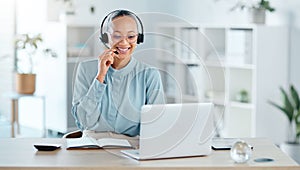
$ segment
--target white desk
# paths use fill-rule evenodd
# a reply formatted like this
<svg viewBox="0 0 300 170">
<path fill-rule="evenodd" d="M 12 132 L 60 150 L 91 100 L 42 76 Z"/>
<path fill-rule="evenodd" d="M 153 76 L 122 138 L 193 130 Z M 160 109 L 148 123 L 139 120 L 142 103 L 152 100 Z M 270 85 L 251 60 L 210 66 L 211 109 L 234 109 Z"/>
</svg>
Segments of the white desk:
<svg viewBox="0 0 300 170">
<path fill-rule="evenodd" d="M 45 108 L 46 107 L 45 96 L 41 95 L 29 94 L 19 94 L 15 92 L 10 92 L 8 93 L 4 93 L 3 96 L 10 99 L 11 101 L 11 136 L 14 137 L 15 137 L 15 123 L 17 126 L 17 134 L 21 133 L 20 132 L 19 119 L 19 99 L 21 99 L 23 97 L 33 97 L 42 99 L 43 105 L 43 137 L 46 137 L 47 132 L 46 131 Z"/>
<path fill-rule="evenodd" d="M 235 169 L 249 170 L 258 169 L 268 170 L 272 169 L 283 170 L 299 170 L 300 168 L 297 163 L 285 154 L 268 140 L 264 139 L 244 139 L 250 144 L 254 146 L 253 154 L 250 161 L 245 164 L 235 164 L 233 160 L 230 159 L 229 151 L 213 151 L 211 155 L 203 157 L 196 157 L 156 160 L 142 161 L 138 161 L 127 157 L 120 153 L 119 149 L 101 150 L 103 149 L 93 150 L 65 150 L 65 139 L 41 138 L 37 139 L 15 138 L 9 139 L 0 139 L 0 170 L 3 169 L 48 169 L 87 169 L 91 170 L 100 169 L 123 170 L 136 169 L 174 169 L 178 170 L 185 169 L 199 169 L 201 170 L 224 169 L 228 170 Z M 33 146 L 34 143 L 40 143 L 38 142 L 58 143 L 64 145 L 61 149 L 49 152 L 41 151 L 37 151 Z M 274 162 L 262 163 L 253 162 L 255 158 L 260 158 L 262 157 L 271 158 L 275 160 Z"/>
</svg>

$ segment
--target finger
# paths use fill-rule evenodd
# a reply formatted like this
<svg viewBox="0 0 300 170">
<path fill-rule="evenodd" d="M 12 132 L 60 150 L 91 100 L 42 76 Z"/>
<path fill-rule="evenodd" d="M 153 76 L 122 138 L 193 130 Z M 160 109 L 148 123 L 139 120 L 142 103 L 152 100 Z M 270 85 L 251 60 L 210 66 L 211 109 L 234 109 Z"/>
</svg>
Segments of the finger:
<svg viewBox="0 0 300 170">
<path fill-rule="evenodd" d="M 100 60 L 105 60 L 113 56 L 112 55 L 111 53 L 113 52 L 107 51 L 108 52 L 104 53 L 100 56 L 99 57 Z"/>
<path fill-rule="evenodd" d="M 111 65 L 112 64 L 113 64 L 114 59 L 113 58 L 109 58 L 105 63 L 105 64 L 107 67 Z"/>
<path fill-rule="evenodd" d="M 118 51 L 111 50 L 107 56 L 110 57 L 108 56 L 114 57 L 118 57 L 118 53 L 119 55 Z"/>
<path fill-rule="evenodd" d="M 109 53 L 114 56 L 113 54 L 119 54 L 117 50 L 118 49 L 110 49 L 110 52 Z"/>
<path fill-rule="evenodd" d="M 110 61 L 106 61 L 105 65 L 108 67 L 113 63 Z"/>
<path fill-rule="evenodd" d="M 101 62 L 101 67 L 104 67 L 102 68 L 110 66 L 112 62 L 111 60 L 106 59 L 102 59 Z"/>
<path fill-rule="evenodd" d="M 101 60 L 110 52 L 110 49 L 105 50 L 99 57 L 98 55 L 98 59 L 102 59 Z"/>
<path fill-rule="evenodd" d="M 113 64 L 114 60 L 114 57 L 111 55 L 107 55 L 101 59 L 101 63 L 105 65 L 105 66 L 109 66 L 109 65 Z"/>
<path fill-rule="evenodd" d="M 114 53 L 115 54 L 119 55 L 117 54 L 119 54 L 117 50 L 117 46 L 116 48 L 117 44 L 116 42 L 115 46 L 114 44 L 111 49 Z"/>
</svg>

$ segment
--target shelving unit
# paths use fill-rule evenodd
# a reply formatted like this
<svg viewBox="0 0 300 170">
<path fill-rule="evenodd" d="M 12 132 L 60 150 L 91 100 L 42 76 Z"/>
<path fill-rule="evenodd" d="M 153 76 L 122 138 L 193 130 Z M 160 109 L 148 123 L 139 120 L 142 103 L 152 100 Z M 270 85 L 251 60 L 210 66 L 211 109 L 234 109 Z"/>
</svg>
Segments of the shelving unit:
<svg viewBox="0 0 300 170">
<path fill-rule="evenodd" d="M 66 24 L 66 34 L 67 42 L 66 46 L 67 50 L 67 114 L 67 119 L 65 132 L 72 130 L 77 128 L 75 124 L 75 121 L 71 113 L 72 104 L 73 88 L 74 77 L 76 73 L 77 64 L 81 61 L 96 58 L 101 50 L 101 45 L 99 42 L 99 34 L 98 27 L 93 25 L 83 24 Z"/>
<path fill-rule="evenodd" d="M 288 56 L 287 29 L 283 27 L 256 25 L 204 25 L 198 24 L 190 25 L 178 23 L 162 23 L 157 26 L 157 35 L 156 42 L 157 48 L 162 50 L 157 50 L 157 62 L 162 64 L 159 66 L 164 69 L 162 76 L 166 96 L 168 103 L 189 102 L 213 102 L 217 108 L 215 112 L 216 117 L 222 118 L 222 122 L 217 120 L 221 136 L 226 137 L 255 137 L 258 124 L 267 112 L 272 112 L 271 107 L 268 106 L 267 100 L 272 98 L 274 91 L 287 82 L 287 57 L 281 56 Z M 276 58 L 276 62 L 272 61 Z"/>
<path fill-rule="evenodd" d="M 46 129 L 56 132 L 65 133 L 77 129 L 74 119 L 71 112 L 73 91 L 73 79 L 76 72 L 77 64 L 81 61 L 97 57 L 102 48 L 98 38 L 99 35 L 97 26 L 85 24 L 79 24 L 59 22 L 53 22 L 53 26 L 51 26 L 48 32 L 48 36 L 44 39 L 49 41 L 52 47 L 59 53 L 59 57 L 54 62 L 50 63 L 51 62 L 45 63 L 45 67 L 49 67 L 50 72 L 44 73 L 45 80 L 43 80 L 43 88 L 46 93 L 47 100 L 46 117 Z M 48 82 L 50 77 L 56 86 L 45 82 Z M 51 72 L 57 73 L 55 75 Z"/>
<path fill-rule="evenodd" d="M 94 54 L 95 54 L 100 51 L 99 48 L 101 44 L 97 43 L 99 40 L 99 32 L 97 26 L 92 25 L 72 24 L 68 24 L 66 29 L 67 43 L 67 57 L 70 58 L 82 58 L 94 56 Z"/>
</svg>

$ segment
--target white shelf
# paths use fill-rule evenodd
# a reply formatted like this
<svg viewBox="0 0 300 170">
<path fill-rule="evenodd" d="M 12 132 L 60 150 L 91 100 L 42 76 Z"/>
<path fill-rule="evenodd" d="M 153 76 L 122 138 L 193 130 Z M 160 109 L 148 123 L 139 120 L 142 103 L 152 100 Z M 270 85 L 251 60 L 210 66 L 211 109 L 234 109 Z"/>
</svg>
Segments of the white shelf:
<svg viewBox="0 0 300 170">
<path fill-rule="evenodd" d="M 257 67 L 255 65 L 251 64 L 235 63 L 228 63 L 220 61 L 205 61 L 205 65 L 208 67 L 214 67 L 227 68 L 240 69 L 244 69 L 253 70 Z"/>
<path fill-rule="evenodd" d="M 199 65 L 203 63 L 200 59 L 194 59 L 178 58 L 176 57 L 175 59 L 174 56 L 164 56 L 164 57 L 160 59 L 160 62 L 168 63 L 173 64 L 179 64 L 194 65 Z"/>
<path fill-rule="evenodd" d="M 230 107 L 234 107 L 244 109 L 255 109 L 255 108 L 254 104 L 250 103 L 246 103 L 234 101 L 230 101 L 229 104 Z"/>
<path fill-rule="evenodd" d="M 211 100 L 209 99 L 205 99 L 204 102 L 211 102 L 216 105 L 221 106 L 226 106 L 226 104 L 224 100 L 218 99 Z"/>
<path fill-rule="evenodd" d="M 66 23 L 67 27 L 71 27 L 86 28 L 96 28 L 100 26 L 93 24 L 78 23 Z"/>
<path fill-rule="evenodd" d="M 172 102 L 185 102 L 196 101 L 201 99 L 205 102 L 213 102 L 216 106 L 224 107 L 225 111 L 224 120 L 224 137 L 234 136 L 255 137 L 257 132 L 256 128 L 259 126 L 256 122 L 263 121 L 255 117 L 266 117 L 264 115 L 274 112 L 265 104 L 267 99 L 271 99 L 278 87 L 285 84 L 286 76 L 285 71 L 279 68 L 286 68 L 287 59 L 281 56 L 287 56 L 287 45 L 284 43 L 287 39 L 286 28 L 281 27 L 249 24 L 231 24 L 227 25 L 217 24 L 193 24 L 193 25 L 178 23 L 163 23 L 158 25 L 157 30 L 160 33 L 175 37 L 185 43 L 178 43 L 175 39 L 174 42 L 168 39 L 168 44 L 172 44 L 165 48 L 173 52 L 168 55 L 161 53 L 157 54 L 165 57 L 157 57 L 159 63 L 163 65 L 168 65 L 169 70 L 174 72 L 171 77 L 180 87 L 182 94 L 173 95 Z M 244 103 L 231 100 L 240 93 L 245 90 L 252 103 Z M 202 57 L 198 60 L 187 60 L 175 58 L 173 56 L 181 56 L 185 58 L 193 58 L 195 53 Z M 157 38 L 157 47 L 163 47 L 164 39 Z M 200 96 L 190 96 L 193 87 Z M 192 81 L 188 78 L 190 73 L 193 73 L 194 80 L 195 84 L 190 84 Z M 189 65 L 198 66 L 200 69 L 193 68 L 193 72 L 189 71 Z M 192 49 L 196 51 L 187 51 Z M 183 63 L 188 66 L 182 66 Z M 205 98 L 209 96 L 210 100 Z M 197 35 L 194 31 L 198 31 Z"/>
<path fill-rule="evenodd" d="M 185 64 L 188 65 L 200 65 L 202 63 L 200 59 L 184 59 L 180 60 Z"/>
<path fill-rule="evenodd" d="M 77 127 L 76 126 L 75 121 L 71 113 L 73 92 L 72 90 L 74 79 L 76 73 L 77 63 L 83 60 L 87 60 L 95 58 L 99 55 L 99 51 L 101 51 L 101 45 L 99 45 L 99 40 L 98 35 L 99 27 L 92 24 L 76 22 L 77 23 L 50 22 L 50 26 L 46 26 L 49 31 L 49 38 L 45 38 L 46 42 L 51 43 L 50 46 L 57 50 L 60 55 L 54 63 L 48 63 L 46 67 L 52 66 L 54 73 L 58 72 L 59 77 L 57 79 L 61 80 L 54 84 L 59 88 L 50 87 L 49 96 L 53 96 L 47 98 L 47 107 L 49 102 L 51 106 L 46 108 L 47 118 L 47 129 L 63 133 L 65 133 Z M 43 77 L 52 76 L 56 74 L 44 73 L 48 75 Z M 88 49 L 88 52 L 84 51 Z M 76 57 L 79 55 L 81 57 Z"/>
<path fill-rule="evenodd" d="M 256 66 L 252 64 L 232 64 L 228 63 L 227 65 L 226 63 L 226 67 L 234 69 L 245 69 L 252 70 L 256 69 Z"/>
</svg>

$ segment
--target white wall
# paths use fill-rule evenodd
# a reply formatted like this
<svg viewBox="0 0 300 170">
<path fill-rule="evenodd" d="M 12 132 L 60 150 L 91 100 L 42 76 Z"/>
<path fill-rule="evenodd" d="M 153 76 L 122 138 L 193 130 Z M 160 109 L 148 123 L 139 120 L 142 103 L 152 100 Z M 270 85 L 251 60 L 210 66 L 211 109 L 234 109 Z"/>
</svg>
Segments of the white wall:
<svg viewBox="0 0 300 170">
<path fill-rule="evenodd" d="M 10 119 L 10 108 L 11 110 L 10 104 L 11 104 L 9 99 L 4 97 L 3 94 L 13 89 L 13 87 L 12 83 L 14 78 L 13 75 L 13 63 L 14 51 L 13 47 L 14 41 L 13 42 L 14 32 L 14 1 L 10 1 L 0 0 L 0 21 L 1 25 L 0 34 L 0 85 L 0 112 L 1 116 L 3 116 L 8 119 Z"/>
<path fill-rule="evenodd" d="M 67 85 L 66 78 L 67 80 L 66 71 L 66 46 L 65 48 L 66 40 L 66 29 L 65 25 L 56 22 L 47 22 L 47 13 L 45 12 L 47 8 L 46 1 L 34 0 L 28 0 L 26 1 L 18 0 L 17 7 L 17 33 L 41 33 L 43 40 L 44 38 L 43 45 L 47 48 L 53 49 L 57 55 L 57 59 L 49 58 L 41 61 L 36 64 L 37 78 L 35 94 L 45 96 L 46 124 L 47 129 L 55 130 L 61 132 L 65 132 L 66 127 L 65 124 L 67 117 L 67 108 L 66 91 Z M 20 124 L 29 127 L 37 128 L 41 129 L 43 125 L 42 123 L 43 119 L 43 110 L 41 98 L 23 98 L 20 103 Z M 36 7 L 35 10 L 31 10 L 33 3 Z"/>
<path fill-rule="evenodd" d="M 16 14 L 17 18 L 16 23 L 17 24 L 16 29 L 16 34 L 29 33 L 41 33 L 43 28 L 43 23 L 44 25 L 46 14 L 42 11 L 45 11 L 45 2 L 36 0 L 28 0 L 24 1 L 20 0 L 16 0 Z M 38 128 L 42 128 L 43 113 L 42 102 L 39 98 L 22 98 L 19 103 L 19 120 L 21 125 L 29 127 Z M 32 10 L 32 4 L 36 4 L 34 10 Z M 40 87 L 36 86 L 36 90 L 38 91 Z"/>
</svg>

